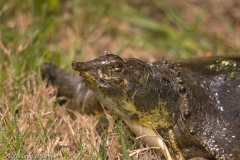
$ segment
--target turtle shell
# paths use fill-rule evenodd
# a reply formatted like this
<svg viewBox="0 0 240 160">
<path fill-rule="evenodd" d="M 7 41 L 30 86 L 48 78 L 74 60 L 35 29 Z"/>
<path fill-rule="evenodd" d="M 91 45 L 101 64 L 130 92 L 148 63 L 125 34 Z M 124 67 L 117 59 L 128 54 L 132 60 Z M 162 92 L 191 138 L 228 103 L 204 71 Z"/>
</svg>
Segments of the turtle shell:
<svg viewBox="0 0 240 160">
<path fill-rule="evenodd" d="M 172 140 L 171 146 L 175 146 L 174 151 L 180 151 L 180 155 L 185 158 L 190 158 L 200 156 L 209 159 L 238 159 L 240 156 L 240 114 L 239 116 L 240 108 L 240 58 L 224 58 L 214 57 L 212 58 L 202 58 L 189 61 L 183 61 L 169 64 L 169 67 L 176 72 L 180 98 L 180 116 L 173 128 Z M 168 134 L 168 138 L 172 138 Z"/>
</svg>

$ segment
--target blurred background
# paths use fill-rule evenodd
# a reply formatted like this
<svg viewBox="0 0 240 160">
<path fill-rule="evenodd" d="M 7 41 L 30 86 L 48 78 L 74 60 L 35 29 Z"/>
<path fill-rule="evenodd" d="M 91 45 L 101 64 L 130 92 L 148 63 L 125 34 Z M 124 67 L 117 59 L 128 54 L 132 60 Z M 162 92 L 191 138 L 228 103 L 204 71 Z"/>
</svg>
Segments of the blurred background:
<svg viewBox="0 0 240 160">
<path fill-rule="evenodd" d="M 174 0 L 168 1 L 160 0 L 162 1 L 153 0 L 149 1 L 143 0 L 112 1 L 108 0 L 99 1 L 95 0 L 33 0 L 22 1 L 18 0 L 2 0 L 0 8 L 0 20 L 1 40 L 0 51 L 2 60 L 18 61 L 20 66 L 25 64 L 27 68 L 35 69 L 44 61 L 50 61 L 69 67 L 73 60 L 89 60 L 100 55 L 104 50 L 127 57 L 135 57 L 151 61 L 159 60 L 159 58 L 189 58 L 202 56 L 223 55 L 238 55 L 240 43 L 239 37 L 240 33 L 240 2 L 232 0 L 227 1 L 221 0 L 192 0 L 182 1 Z"/>
<path fill-rule="evenodd" d="M 52 62 L 70 71 L 72 60 L 81 61 L 90 60 L 99 56 L 106 50 L 124 57 L 136 57 L 151 62 L 166 59 L 177 59 L 228 55 L 229 56 L 240 56 L 240 1 L 232 0 L 187 0 L 183 1 L 175 0 L 132 0 L 118 1 L 104 0 L 100 1 L 92 0 L 0 0 L 0 7 L 0 91 L 1 95 L 0 104 L 0 115 L 1 120 L 0 125 L 0 156 L 6 153 L 39 153 L 46 150 L 49 146 L 43 147 L 48 141 L 55 145 L 56 139 L 51 142 L 46 129 L 53 125 L 48 121 L 55 116 L 48 117 L 47 120 L 40 116 L 46 110 L 58 106 L 55 100 L 52 100 L 50 95 L 55 94 L 45 89 L 42 84 L 39 72 L 40 65 L 45 62 Z M 26 138 L 38 140 L 35 134 L 29 134 L 29 130 L 41 132 L 42 136 L 38 142 L 40 145 L 36 149 L 42 148 L 42 150 L 33 150 L 30 146 L 37 146 L 36 144 L 27 144 Z M 16 112 L 25 111 L 24 117 L 20 115 L 21 119 L 15 119 Z M 78 143 L 72 142 L 72 146 L 76 145 L 76 154 L 82 146 Z M 33 125 L 32 117 L 33 111 L 37 115 Z M 60 128 L 59 130 L 69 131 L 69 135 L 72 135 L 72 130 Z M 52 110 L 46 113 L 52 113 L 56 116 L 58 111 Z M 58 131 L 54 131 L 59 137 L 63 136 Z M 44 124 L 37 128 L 40 121 Z M 18 128 L 18 126 L 25 126 L 25 128 Z M 74 125 L 76 122 L 71 121 Z M 25 117 L 29 117 L 26 121 Z"/>
</svg>

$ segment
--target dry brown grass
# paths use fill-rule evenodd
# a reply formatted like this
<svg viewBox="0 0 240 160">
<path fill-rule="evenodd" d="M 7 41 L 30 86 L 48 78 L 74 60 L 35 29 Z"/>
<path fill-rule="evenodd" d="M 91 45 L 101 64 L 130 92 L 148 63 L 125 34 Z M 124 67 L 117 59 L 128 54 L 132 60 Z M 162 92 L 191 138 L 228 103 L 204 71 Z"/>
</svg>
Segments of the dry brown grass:
<svg viewBox="0 0 240 160">
<path fill-rule="evenodd" d="M 55 95 L 56 91 L 56 88 L 50 87 L 46 87 L 46 83 L 42 80 L 38 86 L 36 81 L 39 77 L 34 73 L 23 79 L 22 93 L 14 93 L 10 83 L 5 82 L 5 88 L 10 90 L 4 91 L 2 97 L 3 100 L 0 104 L 1 129 L 2 140 L 1 138 L 0 148 L 4 148 L 8 142 L 6 151 L 3 158 L 14 156 L 26 157 L 35 156 L 52 156 L 52 158 L 63 159 L 101 159 L 107 156 L 110 159 L 124 159 L 121 150 L 121 133 L 115 125 L 116 117 L 113 117 L 106 113 L 109 124 L 105 125 L 106 128 L 103 130 L 98 118 L 93 116 L 82 115 L 77 112 L 70 111 L 75 115 L 73 120 L 69 115 L 69 110 L 65 107 L 59 106 Z M 144 148 L 144 145 L 137 141 L 135 142 L 130 139 L 133 150 L 129 150 L 130 156 L 134 159 L 145 159 L 151 157 L 151 159 L 157 159 L 156 157 L 149 148 Z M 14 111 L 13 102 L 8 98 L 17 96 L 19 101 L 17 103 Z M 21 153 L 17 153 L 18 149 L 20 149 Z M 11 77 L 8 82 L 12 81 Z M 128 130 L 125 135 L 129 134 Z M 100 155 L 106 152 L 105 155 Z M 126 125 L 124 128 L 127 130 Z M 140 146 L 140 148 L 135 148 Z"/>
</svg>

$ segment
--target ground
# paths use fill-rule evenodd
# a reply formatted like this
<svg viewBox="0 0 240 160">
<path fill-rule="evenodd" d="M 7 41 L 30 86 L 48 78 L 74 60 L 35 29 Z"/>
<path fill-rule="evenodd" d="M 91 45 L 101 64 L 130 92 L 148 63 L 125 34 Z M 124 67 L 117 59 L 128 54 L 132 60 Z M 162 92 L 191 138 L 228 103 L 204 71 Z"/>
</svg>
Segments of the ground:
<svg viewBox="0 0 240 160">
<path fill-rule="evenodd" d="M 109 121 L 109 125 L 102 125 L 98 123 L 99 117 L 83 115 L 75 112 L 75 119 L 70 117 L 65 106 L 58 106 L 56 95 L 56 88 L 46 86 L 46 82 L 41 80 L 39 68 L 43 62 L 52 62 L 70 71 L 72 61 L 79 61 L 90 60 L 102 54 L 106 49 L 123 57 L 135 57 L 151 62 L 164 59 L 193 58 L 202 56 L 239 55 L 240 45 L 240 2 L 232 0 L 226 1 L 220 0 L 168 1 L 108 1 L 85 0 L 81 1 L 73 0 L 69 1 L 57 0 L 50 0 L 44 1 L 38 0 L 28 1 L 12 0 L 8 1 L 4 0 L 0 2 L 0 58 L 1 62 L 0 69 L 0 80 L 1 84 L 0 89 L 1 96 L 0 103 L 0 158 L 28 158 L 32 156 L 44 156 L 49 158 L 80 159 L 133 159 L 145 159 L 151 157 L 153 160 L 156 155 L 138 140 L 134 136 L 127 128 L 121 120 L 106 113 L 106 117 Z"/>
</svg>

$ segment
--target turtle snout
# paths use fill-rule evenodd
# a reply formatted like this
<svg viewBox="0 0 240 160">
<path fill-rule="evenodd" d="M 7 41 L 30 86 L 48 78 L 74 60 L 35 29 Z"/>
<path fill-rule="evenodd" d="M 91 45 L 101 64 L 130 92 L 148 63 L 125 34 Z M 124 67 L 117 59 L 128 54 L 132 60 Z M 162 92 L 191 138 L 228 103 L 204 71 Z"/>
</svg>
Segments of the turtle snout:
<svg viewBox="0 0 240 160">
<path fill-rule="evenodd" d="M 75 71 L 82 72 L 83 71 L 87 71 L 89 69 L 87 65 L 83 62 L 79 62 L 73 61 L 72 64 L 72 69 Z"/>
</svg>

